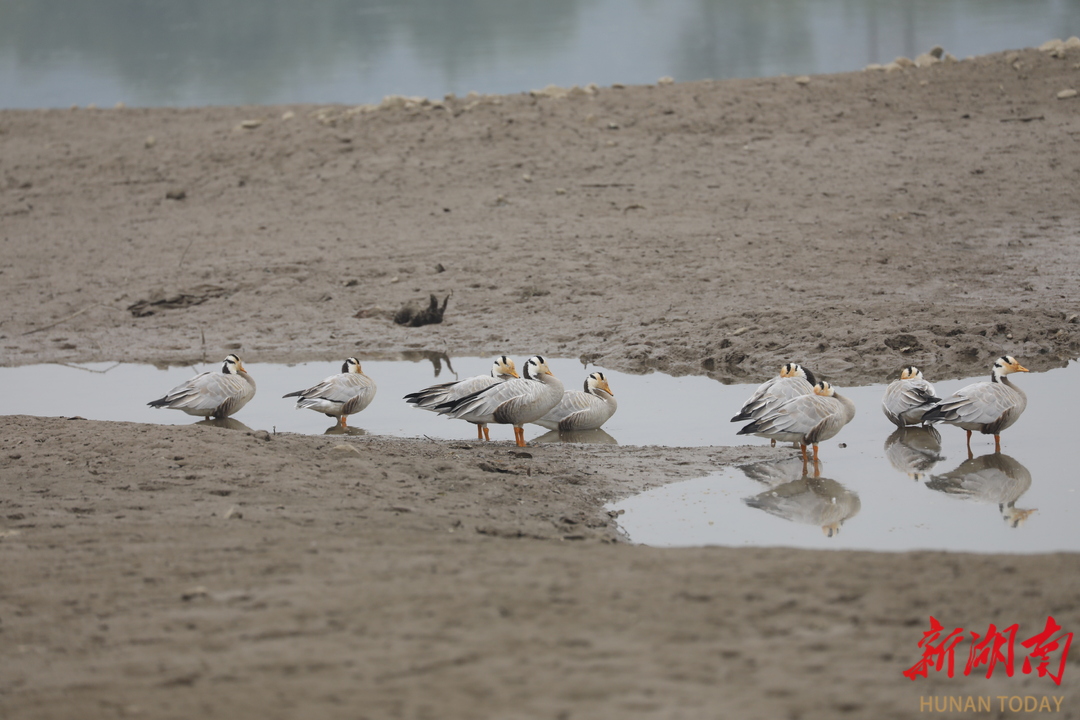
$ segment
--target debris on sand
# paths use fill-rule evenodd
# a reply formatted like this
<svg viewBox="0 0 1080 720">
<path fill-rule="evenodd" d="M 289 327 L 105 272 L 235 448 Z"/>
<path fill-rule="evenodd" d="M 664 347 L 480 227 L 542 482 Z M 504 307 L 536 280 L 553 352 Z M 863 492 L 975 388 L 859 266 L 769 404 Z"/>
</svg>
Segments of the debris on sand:
<svg viewBox="0 0 1080 720">
<path fill-rule="evenodd" d="M 210 299 L 227 296 L 232 292 L 220 286 L 203 284 L 190 289 L 172 294 L 166 294 L 164 290 L 160 289 L 151 292 L 149 297 L 138 301 L 127 308 L 134 317 L 143 317 L 153 315 L 158 310 L 182 308 L 200 304 Z"/>
<path fill-rule="evenodd" d="M 447 304 L 452 292 L 443 299 L 441 307 L 434 293 L 430 295 L 427 308 L 420 308 L 415 302 L 407 304 L 397 311 L 393 319 L 396 324 L 414 327 L 430 324 L 437 324 L 442 323 Z"/>
</svg>

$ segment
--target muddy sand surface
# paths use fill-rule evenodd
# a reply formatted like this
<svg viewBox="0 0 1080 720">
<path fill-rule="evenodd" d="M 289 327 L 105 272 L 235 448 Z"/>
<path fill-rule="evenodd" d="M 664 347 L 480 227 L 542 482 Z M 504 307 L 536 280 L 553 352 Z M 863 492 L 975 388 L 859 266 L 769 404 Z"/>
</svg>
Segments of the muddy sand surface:
<svg viewBox="0 0 1080 720">
<path fill-rule="evenodd" d="M 4 365 L 105 360 L 167 364 L 215 362 L 234 351 L 250 363 L 389 358 L 411 353 L 577 357 L 604 369 L 708 375 L 722 382 L 760 382 L 786 361 L 801 361 L 837 385 L 881 382 L 913 362 L 933 380 L 983 374 L 998 354 L 1011 353 L 1035 372 L 1060 366 L 1079 355 L 1080 96 L 1080 49 L 1029 50 L 887 72 L 602 88 L 574 92 L 387 102 L 380 106 L 0 111 L 0 358 Z M 654 549 L 627 544 L 602 504 L 659 483 L 703 475 L 721 465 L 785 455 L 790 449 L 730 446 L 732 408 L 717 408 L 717 448 L 678 448 L 492 443 L 311 436 L 85 421 L 45 406 L 40 418 L 0 415 L 0 718 L 294 718 L 759 718 L 911 717 L 928 696 L 1064 698 L 1056 717 L 1080 717 L 1080 692 L 1071 666 L 1061 686 L 1034 674 L 963 674 L 967 645 L 959 646 L 956 677 L 904 678 L 932 616 L 971 633 L 1018 623 L 1023 638 L 1040 631 L 1051 614 L 1066 631 L 1080 630 L 1080 560 L 1074 555 L 875 554 L 744 548 Z M 407 328 L 391 320 L 399 308 L 450 295 L 443 323 Z"/>
</svg>

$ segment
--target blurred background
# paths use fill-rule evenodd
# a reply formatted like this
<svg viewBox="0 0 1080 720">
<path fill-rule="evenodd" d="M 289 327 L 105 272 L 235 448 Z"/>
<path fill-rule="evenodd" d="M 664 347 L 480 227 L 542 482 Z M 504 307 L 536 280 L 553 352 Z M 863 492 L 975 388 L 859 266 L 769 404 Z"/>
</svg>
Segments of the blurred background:
<svg viewBox="0 0 1080 720">
<path fill-rule="evenodd" d="M 391 94 L 439 98 L 448 93 L 516 93 L 549 86 L 641 84 L 669 75 L 678 81 L 840 72 L 920 54 L 937 45 L 959 58 L 1003 50 L 1037 46 L 1049 39 L 1080 35 L 1080 0 L 303 0 L 0 0 L 0 108 L 40 108 L 78 105 L 181 106 L 298 103 L 374 103 Z"/>
</svg>

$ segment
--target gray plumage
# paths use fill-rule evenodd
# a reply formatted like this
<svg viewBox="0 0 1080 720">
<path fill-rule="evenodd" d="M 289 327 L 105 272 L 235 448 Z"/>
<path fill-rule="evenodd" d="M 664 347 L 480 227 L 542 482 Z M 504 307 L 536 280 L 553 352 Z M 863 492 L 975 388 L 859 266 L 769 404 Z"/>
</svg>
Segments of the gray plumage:
<svg viewBox="0 0 1080 720">
<path fill-rule="evenodd" d="M 990 381 L 978 382 L 964 387 L 923 415 L 923 423 L 943 422 L 966 430 L 970 442 L 970 433 L 976 431 L 986 434 L 993 434 L 998 441 L 1001 432 L 1014 424 L 1027 407 L 1027 395 L 1006 377 L 1009 373 L 1029 371 L 1010 356 L 1002 356 L 995 361 Z"/>
<path fill-rule="evenodd" d="M 759 385 L 749 399 L 744 402 L 738 414 L 731 418 L 731 423 L 757 419 L 767 414 L 784 402 L 800 395 L 812 394 L 816 379 L 812 372 L 797 364 L 788 363 L 781 367 L 779 375 Z"/>
<path fill-rule="evenodd" d="M 855 406 L 850 400 L 836 392 L 829 383 L 823 381 L 814 385 L 814 394 L 798 396 L 781 404 L 765 415 L 740 429 L 738 435 L 753 434 L 773 439 L 798 443 L 803 446 L 816 445 L 835 436 L 855 416 Z"/>
<path fill-rule="evenodd" d="M 286 394 L 284 398 L 297 397 L 296 409 L 310 409 L 338 419 L 340 425 L 347 425 L 346 417 L 361 411 L 368 407 L 376 395 L 377 387 L 374 381 L 362 371 L 359 361 L 355 358 L 348 358 L 343 364 L 341 373 L 328 377 L 318 384 L 307 389 Z"/>
<path fill-rule="evenodd" d="M 250 401 L 256 391 L 255 381 L 247 374 L 239 357 L 232 353 L 225 358 L 221 372 L 207 372 L 201 373 L 171 390 L 163 397 L 148 403 L 149 407 L 177 409 L 194 416 L 224 418 L 237 412 Z"/>
<path fill-rule="evenodd" d="M 563 383 L 552 374 L 544 358 L 540 356 L 533 356 L 525 365 L 523 378 L 504 381 L 465 397 L 439 405 L 437 409 L 441 414 L 478 423 L 510 424 L 514 426 L 516 443 L 520 446 L 525 446 L 522 425 L 538 420 L 559 403 L 564 393 Z"/>
<path fill-rule="evenodd" d="M 912 365 L 902 369 L 900 378 L 890 383 L 885 390 L 882 402 L 883 412 L 891 422 L 901 428 L 923 422 L 924 414 L 942 400 L 936 396 L 933 385 L 924 379 L 920 370 Z"/>
<path fill-rule="evenodd" d="M 594 372 L 589 375 L 584 383 L 584 391 L 566 391 L 558 404 L 534 423 L 553 430 L 568 431 L 594 430 L 602 426 L 617 410 L 617 404 L 606 378 L 602 372 Z"/>
<path fill-rule="evenodd" d="M 433 385 L 414 393 L 407 394 L 404 399 L 415 407 L 435 412 L 441 412 L 438 407 L 452 403 L 477 393 L 499 383 L 519 377 L 513 360 L 503 354 L 495 359 L 489 375 L 475 376 L 456 381 Z M 489 439 L 487 423 L 469 420 L 477 425 L 478 439 Z"/>
</svg>

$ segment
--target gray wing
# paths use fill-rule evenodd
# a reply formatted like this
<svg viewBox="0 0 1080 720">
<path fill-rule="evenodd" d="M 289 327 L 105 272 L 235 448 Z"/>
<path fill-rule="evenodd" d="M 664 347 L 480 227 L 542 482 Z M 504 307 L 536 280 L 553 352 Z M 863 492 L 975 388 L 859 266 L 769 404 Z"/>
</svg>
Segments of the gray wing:
<svg viewBox="0 0 1080 720">
<path fill-rule="evenodd" d="M 618 407 L 613 397 L 607 401 L 593 394 L 575 390 L 565 392 L 559 404 L 534 423 L 548 428 L 569 431 L 589 430 L 598 428 L 612 416 Z"/>
<path fill-rule="evenodd" d="M 172 390 L 162 399 L 152 404 L 169 408 L 208 413 L 226 404 L 243 404 L 254 395 L 254 383 L 240 374 L 225 374 L 218 372 L 204 372 Z"/>
<path fill-rule="evenodd" d="M 359 373 L 342 373 L 327 378 L 320 383 L 299 393 L 293 393 L 289 396 L 297 396 L 303 399 L 319 399 L 339 403 L 345 403 L 362 394 L 370 394 L 373 398 L 376 384 L 367 376 Z"/>
<path fill-rule="evenodd" d="M 740 421 L 753 418 L 757 412 L 759 412 L 764 402 L 771 387 L 775 385 L 781 378 L 777 376 L 766 381 L 757 387 L 753 394 L 743 403 L 738 414 L 732 418 L 733 422 Z"/>
<path fill-rule="evenodd" d="M 927 410 L 940 400 L 935 394 L 933 386 L 928 381 L 917 379 L 907 380 L 897 380 L 890 383 L 885 392 L 882 403 L 883 409 L 887 417 L 895 424 L 902 427 L 906 424 L 901 416 L 907 413 L 921 409 Z"/>
<path fill-rule="evenodd" d="M 441 412 L 453 418 L 463 419 L 475 422 L 496 422 L 500 423 L 529 422 L 539 417 L 556 404 L 562 392 L 561 385 L 557 388 L 550 388 L 542 382 L 526 379 L 511 379 L 497 384 L 454 403 L 449 407 L 443 408 Z M 558 397 L 552 398 L 551 392 L 561 393 Z"/>
<path fill-rule="evenodd" d="M 824 436 L 823 431 L 839 420 L 841 428 L 843 420 L 839 402 L 827 397 L 815 395 L 803 395 L 792 399 L 776 407 L 772 413 L 758 421 L 756 431 L 764 434 L 779 433 L 788 433 L 827 438 L 833 435 Z"/>
<path fill-rule="evenodd" d="M 806 379 L 799 377 L 784 378 L 776 377 L 759 386 L 752 397 L 744 403 L 738 415 L 734 417 L 731 421 L 739 421 L 764 417 L 784 402 L 801 395 L 813 394 L 813 387 Z"/>
<path fill-rule="evenodd" d="M 947 422 L 982 424 L 989 424 L 997 420 L 1004 414 L 1016 408 L 1019 403 L 1019 395 L 1003 384 L 990 382 L 981 382 L 964 387 L 942 403 L 941 408 Z"/>
<path fill-rule="evenodd" d="M 406 401 L 420 408 L 435 411 L 438 405 L 459 400 L 502 381 L 490 375 L 483 375 L 466 378 L 458 381 L 434 385 L 417 392 L 405 396 Z"/>
</svg>

